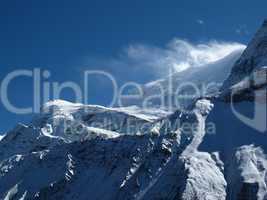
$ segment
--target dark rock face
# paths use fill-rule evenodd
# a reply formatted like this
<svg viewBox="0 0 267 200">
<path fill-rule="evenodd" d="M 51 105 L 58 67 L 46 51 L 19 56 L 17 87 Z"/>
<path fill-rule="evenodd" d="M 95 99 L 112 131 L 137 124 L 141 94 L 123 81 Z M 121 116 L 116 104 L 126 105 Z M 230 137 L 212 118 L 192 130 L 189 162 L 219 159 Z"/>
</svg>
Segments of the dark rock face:
<svg viewBox="0 0 267 200">
<path fill-rule="evenodd" d="M 225 90 L 221 93 L 221 98 L 223 101 L 230 102 L 251 101 L 257 101 L 257 99 L 255 99 L 255 95 L 256 95 L 265 91 L 265 95 L 266 94 L 267 80 L 267 67 L 262 67 L 264 68 L 257 69 L 244 79 L 237 84 Z M 267 102 L 266 98 L 265 96 L 264 102 Z"/>
<path fill-rule="evenodd" d="M 235 84 L 239 82 L 247 76 L 248 76 L 255 70 L 267 65 L 267 20 L 265 20 L 263 24 L 254 37 L 250 43 L 249 43 L 247 48 L 243 53 L 239 60 L 237 61 L 232 69 L 230 76 L 226 79 L 223 85 L 222 90 L 226 89 Z"/>
<path fill-rule="evenodd" d="M 240 193 L 238 195 L 237 200 L 257 200 L 258 198 L 257 199 L 257 195 L 259 188 L 259 187 L 258 183 L 243 183 Z"/>
</svg>

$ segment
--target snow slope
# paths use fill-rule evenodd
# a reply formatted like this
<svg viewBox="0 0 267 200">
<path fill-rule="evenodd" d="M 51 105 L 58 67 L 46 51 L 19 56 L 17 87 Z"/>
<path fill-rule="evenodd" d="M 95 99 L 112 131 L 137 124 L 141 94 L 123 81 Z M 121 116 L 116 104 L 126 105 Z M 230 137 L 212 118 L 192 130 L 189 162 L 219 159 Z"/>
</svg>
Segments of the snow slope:
<svg viewBox="0 0 267 200">
<path fill-rule="evenodd" d="M 141 109 L 136 106 L 120 108 L 108 108 L 101 106 L 76 104 L 60 100 L 56 100 L 47 103 L 43 106 L 41 114 L 35 117 L 32 123 L 32 126 L 41 128 L 43 135 L 54 137 L 60 137 L 70 142 L 80 140 L 83 138 L 94 137 L 100 134 L 104 137 L 113 137 L 120 134 L 135 134 L 141 131 L 144 132 L 148 129 L 151 123 L 170 114 L 170 113 L 162 110 L 152 109 Z"/>
<path fill-rule="evenodd" d="M 164 109 L 168 108 L 170 110 L 183 109 L 190 105 L 198 98 L 204 96 L 208 96 L 217 95 L 224 81 L 230 73 L 232 67 L 236 61 L 242 53 L 245 47 L 240 45 L 239 49 L 232 52 L 228 55 L 217 61 L 204 65 L 200 67 L 192 67 L 184 71 L 173 74 L 169 76 L 164 79 L 159 80 L 148 83 L 143 86 L 144 96 L 140 99 L 123 101 L 123 105 L 138 105 L 141 107 L 160 107 Z M 186 94 L 193 96 L 190 98 L 177 98 L 177 95 L 188 95 Z M 196 89 L 198 90 L 196 93 Z"/>
</svg>

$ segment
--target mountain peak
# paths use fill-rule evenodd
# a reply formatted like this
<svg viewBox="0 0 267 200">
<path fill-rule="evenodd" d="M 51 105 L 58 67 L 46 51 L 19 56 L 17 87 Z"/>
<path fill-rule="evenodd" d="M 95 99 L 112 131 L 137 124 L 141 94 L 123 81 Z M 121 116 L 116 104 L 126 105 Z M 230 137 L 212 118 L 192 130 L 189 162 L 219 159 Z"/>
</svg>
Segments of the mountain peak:
<svg viewBox="0 0 267 200">
<path fill-rule="evenodd" d="M 226 90 L 228 89 L 235 84 L 236 84 L 241 81 L 246 77 L 250 75 L 255 71 L 265 66 L 267 66 L 267 19 L 266 19 L 249 44 L 241 56 L 237 61 L 232 69 L 230 75 L 225 81 L 223 85 L 222 90 Z"/>
</svg>

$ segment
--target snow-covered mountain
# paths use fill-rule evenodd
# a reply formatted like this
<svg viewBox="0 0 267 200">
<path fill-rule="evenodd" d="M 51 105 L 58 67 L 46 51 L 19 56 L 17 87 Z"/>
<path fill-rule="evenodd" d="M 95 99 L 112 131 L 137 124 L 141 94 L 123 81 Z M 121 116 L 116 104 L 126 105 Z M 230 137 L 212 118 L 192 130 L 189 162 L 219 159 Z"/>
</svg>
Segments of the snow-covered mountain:
<svg viewBox="0 0 267 200">
<path fill-rule="evenodd" d="M 116 110 L 99 107 L 90 107 L 89 112 L 84 115 L 80 115 L 81 119 L 89 114 L 99 115 L 96 110 L 104 108 L 107 113 L 111 112 L 116 124 L 116 116 L 126 115 L 130 118 L 134 116 L 138 123 L 147 123 L 146 131 L 141 135 L 134 132 L 127 134 L 106 130 L 105 127 L 99 128 L 91 128 L 91 124 L 87 125 L 85 131 L 77 135 L 76 130 L 70 132 L 58 129 L 58 125 L 49 124 L 51 129 L 55 128 L 55 133 L 49 132 L 47 128 L 50 119 L 47 115 L 57 120 L 62 117 L 58 110 L 59 106 L 64 113 L 64 117 L 77 112 L 76 107 L 80 110 L 82 105 L 59 101 L 48 103 L 44 108 L 54 109 L 56 114 L 43 113 L 29 126 L 19 125 L 1 141 L 0 167 L 1 171 L 0 186 L 1 199 L 19 199 L 85 199 L 89 197 L 93 199 L 153 199 L 158 198 L 169 199 L 178 198 L 191 199 L 190 191 L 196 191 L 195 197 L 200 197 L 207 193 L 211 198 L 219 198 L 226 195 L 225 190 L 226 184 L 221 171 L 208 153 L 200 153 L 196 151 L 205 133 L 205 119 L 208 113 L 212 108 L 212 104 L 207 100 L 199 100 L 191 114 L 185 114 L 178 112 L 162 117 L 155 119 L 149 118 L 149 114 L 136 114 L 125 108 Z M 196 129 L 188 131 L 182 124 L 196 124 Z M 203 176 L 202 172 L 210 168 L 211 173 L 209 177 Z M 187 183 L 188 176 L 192 181 L 192 185 Z M 202 179 L 194 180 L 194 176 L 200 176 Z M 180 126 L 176 122 L 176 118 L 180 118 Z M 212 182 L 215 175 L 217 178 L 216 182 Z"/>
<path fill-rule="evenodd" d="M 265 20 L 261 27 L 255 35 L 254 37 L 242 55 L 233 67 L 230 75 L 224 83 L 223 88 L 224 89 L 229 87 L 241 81 L 246 77 L 250 75 L 253 71 L 257 70 L 265 66 L 267 66 L 267 60 L 266 56 L 267 52 L 267 20 Z"/>
<path fill-rule="evenodd" d="M 232 67 L 244 51 L 245 47 L 244 45 L 237 45 L 236 49 L 234 50 L 224 57 L 214 62 L 209 63 L 201 66 L 195 67 L 191 67 L 181 72 L 177 72 L 172 74 L 165 78 L 145 84 L 142 89 L 144 94 L 142 98 L 130 99 L 132 100 L 127 99 L 123 101 L 123 105 L 138 105 L 141 107 L 160 107 L 164 109 L 168 108 L 168 110 L 185 109 L 189 106 L 198 98 L 204 96 L 212 96 L 217 95 L 225 79 L 227 78 L 231 71 Z M 181 98 L 177 98 L 178 95 L 190 95 L 193 97 Z"/>
<path fill-rule="evenodd" d="M 253 116 L 255 107 L 259 110 L 266 109 L 266 68 L 267 49 L 266 42 L 267 34 L 265 22 L 242 55 L 242 50 L 234 52 L 223 59 L 203 68 L 195 68 L 173 75 L 173 79 L 176 86 L 180 83 L 189 80 L 200 84 L 215 81 L 220 84 L 211 90 L 186 102 L 187 112 L 177 109 L 171 112 L 159 109 L 156 102 L 148 109 L 142 109 L 136 106 L 120 108 L 107 108 L 100 106 L 76 104 L 59 100 L 46 103 L 42 108 L 42 112 L 27 125 L 19 124 L 4 137 L 0 141 L 0 199 L 6 200 L 21 199 L 38 199 L 117 200 L 131 199 L 136 200 L 190 200 L 194 199 L 201 200 L 240 200 L 267 199 L 267 133 L 261 125 L 266 125 L 266 119 L 262 114 L 256 121 L 256 125 L 241 115 Z M 151 83 L 144 86 L 148 92 L 155 93 L 156 83 Z M 229 101 L 229 95 L 233 91 L 237 93 L 234 103 Z M 251 98 L 253 93 L 262 94 L 262 98 Z M 163 80 L 159 82 L 164 86 L 167 82 Z M 209 130 L 215 128 L 215 133 Z M 242 114 L 237 115 L 237 111 Z"/>
</svg>

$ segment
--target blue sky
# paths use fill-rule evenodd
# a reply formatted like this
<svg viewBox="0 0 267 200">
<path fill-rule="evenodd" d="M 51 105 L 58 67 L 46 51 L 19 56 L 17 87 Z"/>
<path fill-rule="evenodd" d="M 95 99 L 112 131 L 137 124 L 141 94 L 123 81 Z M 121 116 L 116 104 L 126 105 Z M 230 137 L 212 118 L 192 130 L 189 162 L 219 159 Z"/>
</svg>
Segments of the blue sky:
<svg viewBox="0 0 267 200">
<path fill-rule="evenodd" d="M 122 62 L 116 65 L 116 60 L 120 60 L 125 49 L 132 45 L 143 45 L 161 48 L 165 48 L 167 44 L 175 38 L 185 39 L 193 43 L 206 42 L 211 40 L 239 42 L 245 44 L 249 41 L 266 16 L 267 0 L 250 1 L 238 0 L 205 0 L 201 1 L 191 0 L 114 0 L 110 1 L 106 0 L 74 0 L 54 1 L 50 0 L 42 1 L 31 0 L 23 1 L 10 0 L 0 2 L 0 82 L 10 72 L 17 69 L 29 69 L 38 68 L 50 70 L 52 74 L 50 81 L 62 81 L 69 80 L 80 83 L 82 71 L 86 69 L 100 69 L 111 73 L 121 82 L 128 80 L 144 83 L 159 78 L 159 74 L 146 69 L 144 73 Z M 32 87 L 31 80 L 21 78 L 10 86 L 9 96 L 12 103 L 21 106 L 29 106 L 32 102 Z M 7 111 L 0 102 L 0 116 L 1 120 L 0 133 L 9 130 L 18 122 L 24 122 L 30 119 L 30 115 L 16 115 Z M 108 87 L 98 83 L 92 87 L 91 102 L 105 105 L 109 98 Z M 68 100 L 73 100 L 72 94 L 67 92 L 61 97 Z"/>
</svg>

